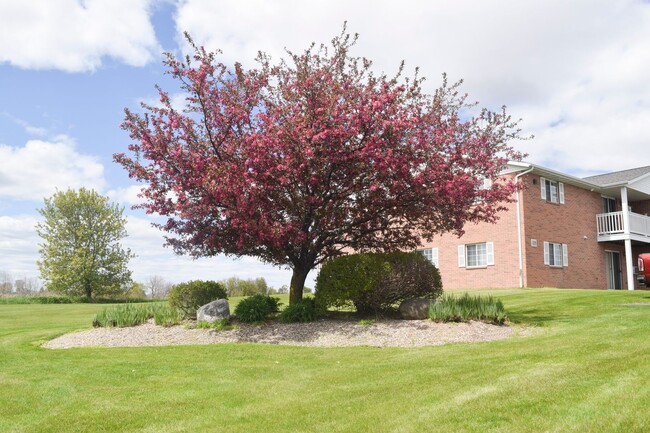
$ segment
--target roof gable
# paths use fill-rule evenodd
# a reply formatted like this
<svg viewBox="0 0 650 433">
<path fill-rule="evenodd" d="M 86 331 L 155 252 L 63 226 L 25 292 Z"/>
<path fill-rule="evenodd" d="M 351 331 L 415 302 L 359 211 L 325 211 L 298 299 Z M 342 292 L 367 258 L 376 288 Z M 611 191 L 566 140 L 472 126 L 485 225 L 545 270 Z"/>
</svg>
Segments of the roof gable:
<svg viewBox="0 0 650 433">
<path fill-rule="evenodd" d="M 644 166 L 646 167 L 641 167 L 593 176 L 586 177 L 582 180 L 601 186 L 620 184 L 628 183 L 650 174 L 650 166 Z"/>
</svg>

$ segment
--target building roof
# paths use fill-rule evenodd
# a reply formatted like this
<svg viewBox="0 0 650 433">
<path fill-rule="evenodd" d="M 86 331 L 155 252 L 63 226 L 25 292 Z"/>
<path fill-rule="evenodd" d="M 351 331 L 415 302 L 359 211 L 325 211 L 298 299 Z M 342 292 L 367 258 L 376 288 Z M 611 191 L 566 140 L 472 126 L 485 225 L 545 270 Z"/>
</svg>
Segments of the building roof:
<svg viewBox="0 0 650 433">
<path fill-rule="evenodd" d="M 646 175 L 650 174 L 650 166 L 644 166 L 646 167 L 641 167 L 593 176 L 585 177 L 583 180 L 599 186 L 622 184 L 628 183 Z"/>
</svg>

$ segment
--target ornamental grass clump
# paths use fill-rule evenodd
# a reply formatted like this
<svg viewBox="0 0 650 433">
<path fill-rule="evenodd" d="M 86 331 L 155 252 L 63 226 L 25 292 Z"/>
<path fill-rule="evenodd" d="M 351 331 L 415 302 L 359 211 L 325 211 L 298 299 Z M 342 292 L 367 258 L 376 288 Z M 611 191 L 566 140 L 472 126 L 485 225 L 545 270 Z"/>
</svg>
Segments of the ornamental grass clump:
<svg viewBox="0 0 650 433">
<path fill-rule="evenodd" d="M 430 307 L 429 314 L 429 319 L 439 322 L 466 322 L 472 320 L 477 320 L 497 324 L 504 324 L 507 320 L 507 316 L 501 301 L 490 296 L 470 296 L 467 292 L 460 297 L 450 295 L 445 295 Z"/>
<path fill-rule="evenodd" d="M 151 308 L 153 317 L 155 325 L 161 326 L 168 327 L 180 324 L 183 319 L 183 313 L 178 309 L 165 304 L 156 304 Z"/>
<path fill-rule="evenodd" d="M 151 316 L 151 305 L 145 304 L 122 304 L 120 305 L 112 306 L 108 307 L 97 313 L 93 321 L 93 326 L 98 327 L 127 327 L 134 326 L 145 323 Z"/>
<path fill-rule="evenodd" d="M 125 327 L 136 326 L 144 323 L 153 318 L 156 325 L 169 327 L 180 324 L 183 319 L 182 311 L 164 304 L 123 304 L 114 306 L 110 306 L 97 313 L 93 321 L 93 326 L 98 327 Z"/>
</svg>

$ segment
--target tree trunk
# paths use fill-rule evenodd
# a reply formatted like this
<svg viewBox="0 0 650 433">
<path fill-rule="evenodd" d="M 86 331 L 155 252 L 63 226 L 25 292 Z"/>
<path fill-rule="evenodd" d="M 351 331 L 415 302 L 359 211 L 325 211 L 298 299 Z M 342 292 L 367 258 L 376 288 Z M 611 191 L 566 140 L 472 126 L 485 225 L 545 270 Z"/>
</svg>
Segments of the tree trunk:
<svg viewBox="0 0 650 433">
<path fill-rule="evenodd" d="M 92 301 L 91 300 L 92 293 L 92 289 L 91 285 L 87 284 L 85 289 L 86 295 L 88 302 Z"/>
<path fill-rule="evenodd" d="M 294 268 L 291 280 L 290 287 L 290 300 L 289 304 L 293 305 L 302 299 L 303 295 L 303 291 L 306 278 L 309 272 L 309 270 Z"/>
</svg>

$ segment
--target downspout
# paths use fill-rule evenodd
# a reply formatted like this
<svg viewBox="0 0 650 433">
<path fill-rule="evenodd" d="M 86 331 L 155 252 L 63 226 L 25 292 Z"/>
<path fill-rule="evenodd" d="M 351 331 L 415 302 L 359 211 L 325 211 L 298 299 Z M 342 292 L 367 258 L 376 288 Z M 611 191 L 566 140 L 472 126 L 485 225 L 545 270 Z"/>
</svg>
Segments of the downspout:
<svg viewBox="0 0 650 433">
<path fill-rule="evenodd" d="M 519 187 L 516 192 L 516 218 L 517 224 L 518 246 L 519 279 L 519 287 L 522 288 L 524 287 L 523 269 L 523 254 L 522 235 L 521 222 L 520 199 L 520 192 Z M 520 177 L 533 171 L 534 167 L 530 167 L 529 169 L 515 176 L 515 183 L 518 185 Z"/>
</svg>

